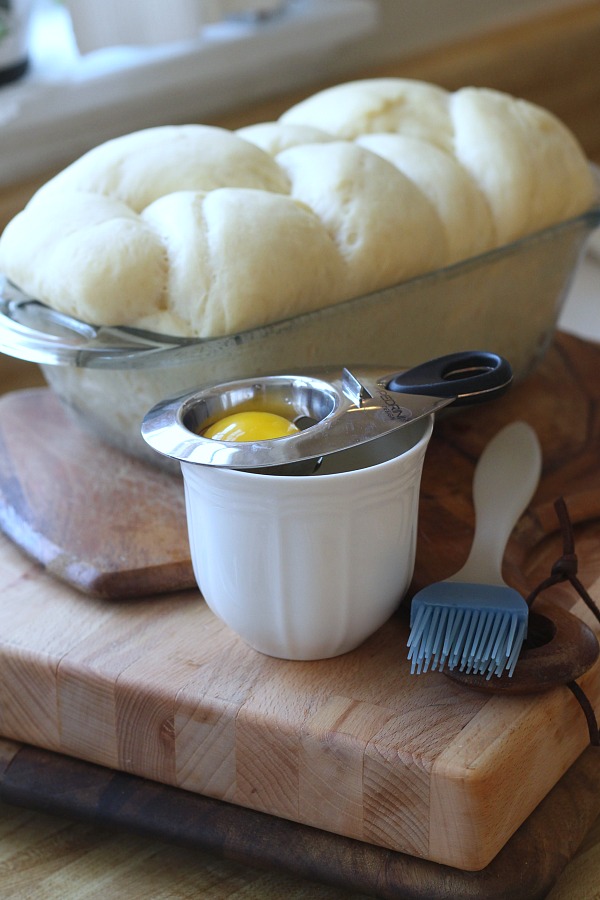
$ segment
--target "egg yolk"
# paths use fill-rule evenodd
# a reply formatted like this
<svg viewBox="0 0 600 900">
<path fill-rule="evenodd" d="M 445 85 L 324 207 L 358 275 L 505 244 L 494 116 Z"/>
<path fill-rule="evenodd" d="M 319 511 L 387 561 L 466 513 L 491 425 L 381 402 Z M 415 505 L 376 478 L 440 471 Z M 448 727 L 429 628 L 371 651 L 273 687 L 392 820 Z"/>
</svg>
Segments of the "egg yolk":
<svg viewBox="0 0 600 900">
<path fill-rule="evenodd" d="M 215 440 L 240 442 L 268 440 L 296 434 L 299 430 L 294 423 L 277 414 L 259 411 L 242 411 L 228 415 L 212 424 L 202 433 L 203 437 L 210 438 Z"/>
</svg>

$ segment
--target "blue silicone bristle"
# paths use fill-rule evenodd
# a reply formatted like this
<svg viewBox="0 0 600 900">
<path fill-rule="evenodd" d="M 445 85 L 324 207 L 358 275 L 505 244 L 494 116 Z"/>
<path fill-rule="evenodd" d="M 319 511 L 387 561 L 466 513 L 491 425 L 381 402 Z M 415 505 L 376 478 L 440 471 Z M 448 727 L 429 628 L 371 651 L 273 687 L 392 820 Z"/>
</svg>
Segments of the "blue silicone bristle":
<svg viewBox="0 0 600 900">
<path fill-rule="evenodd" d="M 529 608 L 519 593 L 508 586 L 463 583 L 446 581 L 431 585 L 416 594 L 412 601 L 410 622 L 411 630 L 407 644 L 412 674 L 420 674 L 432 670 L 456 670 L 469 674 L 479 674 L 489 678 L 507 673 L 510 678 L 513 674 L 527 631 Z"/>
</svg>

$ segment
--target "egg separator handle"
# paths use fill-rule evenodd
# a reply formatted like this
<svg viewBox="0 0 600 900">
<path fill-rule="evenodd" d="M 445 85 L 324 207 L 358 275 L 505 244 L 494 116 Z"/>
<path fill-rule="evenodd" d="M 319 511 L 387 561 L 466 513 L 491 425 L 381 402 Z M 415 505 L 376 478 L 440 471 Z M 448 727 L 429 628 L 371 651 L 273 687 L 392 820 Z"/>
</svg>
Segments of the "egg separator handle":
<svg viewBox="0 0 600 900">
<path fill-rule="evenodd" d="M 450 354 L 433 359 L 403 372 L 393 375 L 386 385 L 388 390 L 400 393 L 419 394 L 438 397 L 453 397 L 455 405 L 466 405 L 499 396 L 506 391 L 512 380 L 512 369 L 507 360 L 497 354 L 486 351 L 465 351 Z"/>
</svg>

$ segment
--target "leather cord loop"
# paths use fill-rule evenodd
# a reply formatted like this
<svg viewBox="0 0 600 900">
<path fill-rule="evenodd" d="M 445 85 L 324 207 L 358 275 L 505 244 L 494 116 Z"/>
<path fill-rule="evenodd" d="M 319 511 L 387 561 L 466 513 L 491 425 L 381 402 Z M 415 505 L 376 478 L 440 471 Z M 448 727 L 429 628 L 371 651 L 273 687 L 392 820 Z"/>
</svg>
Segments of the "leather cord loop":
<svg viewBox="0 0 600 900">
<path fill-rule="evenodd" d="M 585 693 L 576 680 L 596 662 L 599 652 L 598 641 L 593 631 L 578 617 L 558 606 L 541 616 L 531 610 L 534 601 L 545 589 L 568 580 L 599 622 L 600 610 L 577 577 L 578 560 L 575 552 L 573 528 L 564 499 L 560 497 L 554 504 L 558 516 L 563 543 L 563 553 L 552 566 L 550 574 L 525 598 L 530 609 L 529 624 L 529 637 L 533 639 L 533 646 L 523 648 L 517 669 L 512 677 L 501 676 L 497 679 L 484 679 L 480 676 L 451 671 L 445 673 L 450 679 L 474 689 L 497 694 L 506 693 L 518 694 L 544 691 L 563 685 L 569 688 L 581 707 L 587 723 L 591 745 L 600 747 L 600 731 L 593 707 Z M 534 642 L 543 634 L 545 629 L 548 635 L 539 645 Z"/>
<path fill-rule="evenodd" d="M 552 567 L 550 576 L 540 583 L 525 600 L 530 608 L 536 599 L 542 591 L 555 584 L 569 581 L 595 617 L 600 623 L 600 609 L 577 577 L 578 565 L 578 560 L 575 552 L 573 527 L 564 498 L 560 497 L 555 501 L 554 505 L 560 525 L 563 541 L 563 553 L 555 562 Z"/>
<path fill-rule="evenodd" d="M 600 732 L 593 708 L 587 696 L 576 681 L 570 681 L 567 685 L 581 706 L 587 721 L 588 729 L 590 737 L 590 744 L 593 746 L 600 746 Z"/>
<path fill-rule="evenodd" d="M 550 576 L 539 584 L 526 599 L 527 605 L 531 608 L 536 598 L 545 590 L 555 584 L 569 581 L 595 617 L 600 623 L 600 610 L 583 585 L 577 577 L 578 567 L 578 560 L 575 552 L 573 527 L 564 498 L 560 496 L 554 504 L 560 526 L 563 542 L 563 553 L 552 566 Z M 594 746 L 600 746 L 600 729 L 591 703 L 585 693 L 576 681 L 571 681 L 566 684 L 581 706 L 585 716 L 590 736 L 590 743 Z"/>
</svg>

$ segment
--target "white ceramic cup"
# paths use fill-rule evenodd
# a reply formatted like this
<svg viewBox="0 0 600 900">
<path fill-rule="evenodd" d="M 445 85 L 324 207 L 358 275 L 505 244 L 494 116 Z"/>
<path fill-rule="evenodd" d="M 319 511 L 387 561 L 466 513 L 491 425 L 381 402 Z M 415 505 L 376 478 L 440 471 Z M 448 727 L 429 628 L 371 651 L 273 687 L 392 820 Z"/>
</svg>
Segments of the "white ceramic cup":
<svg viewBox="0 0 600 900">
<path fill-rule="evenodd" d="M 373 442 L 325 458 L 318 474 L 294 476 L 268 475 L 182 462 L 190 545 L 196 581 L 210 609 L 254 649 L 274 657 L 297 660 L 326 659 L 354 649 L 379 628 L 395 610 L 410 584 L 414 568 L 420 482 L 425 452 L 433 429 L 433 417 L 426 417 Z"/>
</svg>

